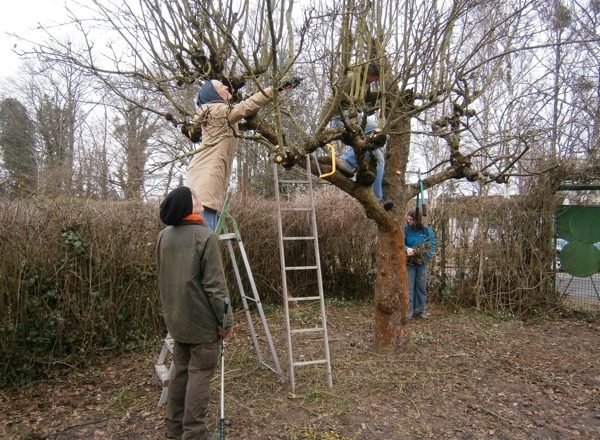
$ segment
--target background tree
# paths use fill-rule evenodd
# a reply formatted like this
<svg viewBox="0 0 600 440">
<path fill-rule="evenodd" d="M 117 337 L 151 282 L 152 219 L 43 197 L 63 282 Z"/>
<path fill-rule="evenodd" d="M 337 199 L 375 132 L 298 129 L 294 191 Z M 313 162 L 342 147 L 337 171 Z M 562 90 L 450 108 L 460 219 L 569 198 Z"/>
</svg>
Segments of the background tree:
<svg viewBox="0 0 600 440">
<path fill-rule="evenodd" d="M 1 85 L 4 94 L 20 99 L 34 116 L 32 122 L 35 128 L 40 166 L 41 191 L 48 195 L 69 194 L 85 197 L 118 199 L 122 197 L 139 199 L 146 196 L 147 191 L 154 194 L 164 191 L 164 179 L 158 172 L 149 180 L 145 168 L 148 156 L 154 157 L 152 161 L 172 161 L 174 156 L 190 149 L 189 140 L 184 148 L 178 144 L 177 137 L 163 129 L 168 123 L 152 113 L 114 95 L 98 85 L 93 77 L 86 76 L 74 66 L 41 59 L 28 59 L 22 64 L 20 75 Z"/>
<path fill-rule="evenodd" d="M 568 100 L 573 108 L 574 120 L 573 129 L 570 133 L 570 138 L 580 142 L 577 154 L 585 160 L 597 166 L 600 162 L 600 109 L 599 105 L 600 101 L 600 41 L 598 37 L 598 25 L 600 21 L 600 3 L 596 0 L 591 0 L 587 2 L 569 2 L 570 8 L 569 15 L 570 19 L 566 24 L 570 29 L 572 34 L 582 41 L 577 50 L 570 53 L 574 60 L 567 68 L 571 70 L 569 85 L 572 92 L 572 99 Z"/>
<path fill-rule="evenodd" d="M 120 199 L 120 193 L 116 187 L 113 175 L 115 156 L 111 147 L 110 135 L 112 127 L 111 123 L 113 118 L 112 107 L 102 106 L 97 115 L 86 122 L 88 133 L 84 147 L 78 155 L 78 162 L 77 193 L 82 197 L 88 198 L 93 197 L 101 199 Z"/>
<path fill-rule="evenodd" d="M 35 124 L 39 155 L 40 191 L 48 195 L 65 194 L 77 194 L 77 187 L 82 187 L 79 165 L 79 157 L 86 142 L 85 135 L 86 121 L 95 104 L 101 99 L 101 95 L 91 93 L 93 83 L 75 66 L 58 63 L 48 63 L 38 59 L 28 59 L 22 64 L 20 75 L 12 80 L 8 91 L 11 95 L 19 97 L 30 111 Z"/>
<path fill-rule="evenodd" d="M 36 115 L 38 124 L 38 128 L 43 146 L 42 152 L 44 161 L 44 182 L 45 192 L 54 193 L 71 193 L 73 176 L 73 166 L 75 143 L 75 132 L 74 128 L 75 116 L 73 103 L 69 102 L 62 106 L 48 96 L 44 96 Z"/>
<path fill-rule="evenodd" d="M 6 182 L 3 182 L 14 195 L 26 195 L 32 193 L 36 188 L 37 167 L 35 159 L 35 148 L 34 126 L 24 105 L 14 98 L 5 98 L 0 103 L 0 148 L 3 165 L 7 172 Z"/>
<path fill-rule="evenodd" d="M 141 200 L 144 193 L 144 186 L 146 170 L 145 170 L 147 155 L 147 150 L 149 141 L 157 129 L 158 125 L 155 120 L 156 116 L 145 111 L 142 108 L 129 104 L 122 108 L 117 109 L 118 116 L 115 122 L 115 127 L 113 133 L 116 141 L 120 145 L 125 157 L 117 174 L 126 199 Z"/>
</svg>

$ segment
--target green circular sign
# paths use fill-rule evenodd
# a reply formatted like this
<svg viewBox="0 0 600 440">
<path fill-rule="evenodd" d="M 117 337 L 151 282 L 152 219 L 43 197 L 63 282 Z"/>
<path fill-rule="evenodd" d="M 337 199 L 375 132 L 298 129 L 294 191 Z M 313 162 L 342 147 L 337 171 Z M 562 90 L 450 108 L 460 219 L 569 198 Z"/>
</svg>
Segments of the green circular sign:
<svg viewBox="0 0 600 440">
<path fill-rule="evenodd" d="M 574 241 L 567 244 L 562 250 L 559 257 L 560 258 L 561 266 L 566 272 L 573 276 L 580 277 L 588 277 L 600 271 L 600 250 L 596 248 L 593 244 L 583 243 L 578 241 Z"/>
<path fill-rule="evenodd" d="M 599 210 L 595 209 L 586 208 L 571 211 L 574 215 L 569 215 L 569 230 L 574 239 L 583 243 L 592 244 L 600 241 L 600 219 Z"/>
</svg>

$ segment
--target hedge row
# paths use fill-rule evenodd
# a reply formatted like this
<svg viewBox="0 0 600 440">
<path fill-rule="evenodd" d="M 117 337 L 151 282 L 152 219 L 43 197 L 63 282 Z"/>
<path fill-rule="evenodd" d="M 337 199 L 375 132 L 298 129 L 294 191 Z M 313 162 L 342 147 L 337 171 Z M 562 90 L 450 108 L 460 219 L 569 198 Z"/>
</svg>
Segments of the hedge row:
<svg viewBox="0 0 600 440">
<path fill-rule="evenodd" d="M 106 202 L 74 199 L 36 200 L 0 200 L 0 354 L 3 364 L 0 370 L 0 386 L 40 377 L 63 365 L 79 365 L 100 349 L 128 349 L 147 341 L 154 341 L 165 333 L 157 287 L 155 264 L 156 237 L 162 226 L 157 216 L 156 203 Z M 375 227 L 365 219 L 358 204 L 337 192 L 320 191 L 316 199 L 324 287 L 327 297 L 365 297 L 371 294 L 374 264 Z M 271 200 L 247 198 L 232 200 L 231 211 L 239 226 L 259 294 L 264 303 L 280 303 L 282 294 L 275 203 Z M 308 235 L 307 222 L 300 216 L 285 215 L 283 221 L 285 234 Z M 297 259 L 314 259 L 314 253 L 304 245 L 286 249 L 288 264 Z M 228 256 L 224 253 L 233 298 L 239 297 Z"/>
</svg>

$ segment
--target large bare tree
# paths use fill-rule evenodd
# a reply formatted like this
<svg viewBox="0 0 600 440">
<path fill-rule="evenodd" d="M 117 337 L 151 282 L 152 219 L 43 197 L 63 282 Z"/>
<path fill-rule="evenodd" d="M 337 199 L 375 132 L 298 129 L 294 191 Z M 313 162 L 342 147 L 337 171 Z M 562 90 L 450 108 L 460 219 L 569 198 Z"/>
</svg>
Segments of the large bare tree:
<svg viewBox="0 0 600 440">
<path fill-rule="evenodd" d="M 76 166 L 78 150 L 82 143 L 80 138 L 90 106 L 86 105 L 88 102 L 91 86 L 80 70 L 74 66 L 64 63 L 45 63 L 38 60 L 29 60 L 21 66 L 20 75 L 12 81 L 10 93 L 14 96 L 19 96 L 30 110 L 34 118 L 36 146 L 39 151 L 38 158 L 40 164 L 38 192 L 49 194 L 75 194 L 77 180 L 76 175 Z"/>
<path fill-rule="evenodd" d="M 47 43 L 36 44 L 29 54 L 46 60 L 72 64 L 94 75 L 120 97 L 163 116 L 190 138 L 194 138 L 192 90 L 197 90 L 199 79 L 216 78 L 226 81 L 237 91 L 244 85 L 257 91 L 295 72 L 311 79 L 302 85 L 313 99 L 333 92 L 333 110 L 318 122 L 314 109 L 291 104 L 276 93 L 268 117 L 258 115 L 248 118 L 245 137 L 257 141 L 290 165 L 332 141 L 341 140 L 354 149 L 359 160 L 356 182 L 336 173 L 327 180 L 359 201 L 378 228 L 378 272 L 374 296 L 375 345 L 382 349 L 405 346 L 409 342 L 408 301 L 403 231 L 404 207 L 418 193 L 418 186 L 405 179 L 412 145 L 436 145 L 435 163 L 423 163 L 424 183 L 428 189 L 449 181 L 477 182 L 480 186 L 507 182 L 515 165 L 525 158 L 539 135 L 538 115 L 547 103 L 534 92 L 535 76 L 547 74 L 542 65 L 513 62 L 520 56 L 552 44 L 564 46 L 574 43 L 567 39 L 548 43 L 532 0 L 444 0 L 434 1 L 408 0 L 272 1 L 140 0 L 136 2 L 90 1 L 91 6 L 71 10 L 72 23 L 80 33 L 66 41 L 57 39 L 49 29 Z M 342 97 L 341 81 L 352 71 L 359 78 L 373 62 L 381 69 L 381 134 L 387 137 L 387 198 L 394 200 L 396 209 L 386 212 L 376 201 L 371 190 L 375 164 L 366 159 L 366 152 L 379 146 L 375 139 L 365 136 L 359 118 L 348 119 L 344 127 L 333 129 L 327 125 Z M 127 91 L 134 83 L 159 99 L 137 103 Z M 354 96 L 360 96 L 364 83 L 356 82 Z M 358 99 L 350 109 L 361 110 Z"/>
</svg>

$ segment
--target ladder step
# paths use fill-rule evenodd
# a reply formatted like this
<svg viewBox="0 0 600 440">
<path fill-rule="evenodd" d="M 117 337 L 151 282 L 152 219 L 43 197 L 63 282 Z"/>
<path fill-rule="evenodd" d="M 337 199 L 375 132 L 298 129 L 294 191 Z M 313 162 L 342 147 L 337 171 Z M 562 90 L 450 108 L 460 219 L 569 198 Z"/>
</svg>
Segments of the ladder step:
<svg viewBox="0 0 600 440">
<path fill-rule="evenodd" d="M 289 208 L 281 208 L 281 211 L 284 212 L 292 212 L 299 211 L 310 212 L 313 210 L 309 207 L 291 207 Z"/>
<path fill-rule="evenodd" d="M 166 365 L 162 364 L 163 365 L 155 365 L 155 372 L 163 387 L 167 386 L 170 380 L 170 376 L 169 369 Z"/>
<path fill-rule="evenodd" d="M 173 353 L 174 349 L 174 340 L 171 338 L 166 338 L 164 341 L 164 343 L 168 348 L 171 353 Z"/>
<path fill-rule="evenodd" d="M 290 236 L 288 237 L 283 237 L 281 238 L 285 241 L 300 240 L 313 240 L 316 238 L 313 236 L 302 236 L 294 237 Z"/>
<path fill-rule="evenodd" d="M 225 233 L 227 234 L 223 234 L 219 235 L 219 239 L 221 240 L 225 240 L 236 239 L 237 237 L 235 233 Z"/>
<path fill-rule="evenodd" d="M 263 361 L 259 361 L 259 363 L 268 369 L 277 374 L 281 374 L 276 368 L 270 365 Z"/>
<path fill-rule="evenodd" d="M 318 266 L 289 266 L 284 268 L 286 269 L 284 270 L 314 270 L 318 268 Z"/>
<path fill-rule="evenodd" d="M 259 300 L 253 297 L 247 296 L 248 295 L 243 295 L 243 297 L 247 300 L 249 300 L 255 303 L 259 303 Z"/>
<path fill-rule="evenodd" d="M 322 364 L 326 364 L 327 363 L 327 359 L 320 359 L 322 360 L 318 360 L 299 362 L 295 362 L 293 363 L 294 367 L 300 367 L 310 365 Z"/>
<path fill-rule="evenodd" d="M 319 300 L 322 298 L 319 296 L 310 296 L 308 297 L 288 297 L 288 301 L 310 301 Z"/>
<path fill-rule="evenodd" d="M 312 333 L 321 332 L 325 329 L 322 327 L 314 327 L 316 328 L 296 329 L 292 329 L 290 332 L 293 334 L 299 334 Z"/>
</svg>

